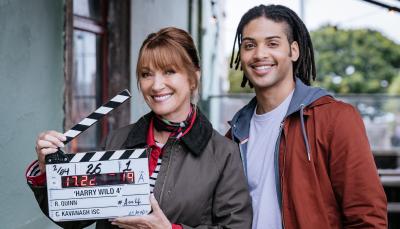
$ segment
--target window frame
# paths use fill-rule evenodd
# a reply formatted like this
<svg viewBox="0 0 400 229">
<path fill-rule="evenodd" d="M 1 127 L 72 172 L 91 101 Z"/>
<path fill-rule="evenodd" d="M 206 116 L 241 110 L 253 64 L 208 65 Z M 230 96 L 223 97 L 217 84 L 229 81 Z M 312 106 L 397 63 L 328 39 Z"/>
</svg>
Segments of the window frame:
<svg viewBox="0 0 400 229">
<path fill-rule="evenodd" d="M 65 55 L 64 59 L 65 61 L 64 76 L 65 80 L 64 101 L 64 130 L 67 130 L 77 123 L 72 123 L 71 117 L 73 97 L 72 92 L 72 78 L 74 77 L 73 72 L 73 61 L 74 56 L 73 47 L 73 38 L 74 30 L 78 30 L 91 33 L 101 36 L 101 46 L 100 50 L 101 60 L 101 78 L 100 80 L 101 100 L 98 105 L 105 103 L 109 96 L 108 92 L 109 88 L 108 43 L 107 12 L 108 14 L 107 0 L 101 0 L 101 21 L 95 19 L 86 17 L 79 15 L 74 15 L 73 8 L 73 0 L 66 0 L 65 5 Z M 102 143 L 107 135 L 108 131 L 108 118 L 106 117 L 99 121 L 100 137 L 99 142 Z M 72 146 L 70 150 L 75 151 L 78 150 Z"/>
</svg>

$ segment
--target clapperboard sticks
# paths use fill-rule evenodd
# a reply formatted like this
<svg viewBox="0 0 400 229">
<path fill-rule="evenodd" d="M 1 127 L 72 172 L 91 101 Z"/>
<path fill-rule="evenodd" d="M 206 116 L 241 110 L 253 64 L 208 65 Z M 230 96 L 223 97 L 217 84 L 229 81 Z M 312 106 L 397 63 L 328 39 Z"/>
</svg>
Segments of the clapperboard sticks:
<svg viewBox="0 0 400 229">
<path fill-rule="evenodd" d="M 94 152 L 80 153 L 74 154 L 70 154 L 69 153 L 70 157 L 68 161 L 69 163 L 84 162 L 92 162 L 103 161 L 114 160 L 131 159 L 146 158 L 147 154 L 145 149 L 125 149 L 121 150 L 99 151 Z"/>
<path fill-rule="evenodd" d="M 67 138 L 64 144 L 67 144 L 90 127 L 96 123 L 102 118 L 106 115 L 129 99 L 130 99 L 131 95 L 127 89 L 121 92 L 106 103 L 97 109 L 92 113 L 70 129 L 66 132 L 64 134 Z M 63 151 L 59 149 L 56 153 L 52 154 L 46 156 L 46 163 L 62 163 L 70 160 L 74 155 L 67 156 Z M 113 155 L 114 151 L 107 152 L 103 152 L 96 155 L 102 155 L 102 159 L 106 160 Z M 91 153 L 87 153 L 81 156 L 84 157 L 79 160 L 90 160 L 96 152 Z M 129 151 L 124 151 L 120 156 L 125 158 L 125 157 L 129 158 L 133 152 Z"/>
<path fill-rule="evenodd" d="M 131 96 L 128 90 L 124 90 L 114 97 L 109 101 L 108 102 L 97 109 L 87 117 L 77 124 L 71 128 L 71 129 L 64 133 L 67 139 L 64 143 L 66 144 L 68 143 L 75 138 L 80 134 L 85 131 L 94 124 L 96 123 L 102 118 L 106 115 L 129 99 Z"/>
</svg>

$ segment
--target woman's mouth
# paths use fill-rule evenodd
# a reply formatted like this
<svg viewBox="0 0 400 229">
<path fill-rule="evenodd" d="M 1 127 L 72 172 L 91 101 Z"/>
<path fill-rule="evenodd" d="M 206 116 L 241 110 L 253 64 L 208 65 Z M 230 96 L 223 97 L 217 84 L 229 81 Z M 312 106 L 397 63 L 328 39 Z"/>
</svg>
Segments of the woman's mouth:
<svg viewBox="0 0 400 229">
<path fill-rule="evenodd" d="M 158 95 L 153 95 L 152 97 L 154 101 L 158 102 L 162 102 L 168 100 L 172 95 L 172 93 L 168 94 Z"/>
</svg>

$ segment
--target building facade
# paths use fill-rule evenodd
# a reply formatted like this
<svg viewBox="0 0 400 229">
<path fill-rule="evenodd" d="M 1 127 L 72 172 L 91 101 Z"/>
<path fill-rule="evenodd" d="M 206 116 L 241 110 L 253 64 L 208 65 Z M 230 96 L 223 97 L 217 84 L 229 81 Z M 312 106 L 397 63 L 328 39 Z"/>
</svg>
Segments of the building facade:
<svg viewBox="0 0 400 229">
<path fill-rule="evenodd" d="M 97 149 L 109 131 L 135 121 L 148 110 L 137 88 L 135 70 L 138 51 L 143 40 L 150 32 L 154 32 L 165 26 L 175 26 L 189 31 L 195 39 L 201 54 L 203 74 L 202 81 L 207 82 L 214 77 L 216 67 L 209 67 L 213 61 L 225 58 L 218 53 L 220 43 L 216 41 L 220 28 L 217 22 L 222 19 L 223 1 L 189 0 L 173 0 L 169 1 L 157 0 L 37 0 L 33 1 L 13 0 L 0 0 L 0 94 L 2 98 L 0 109 L 1 114 L 0 125 L 0 147 L 3 157 L 0 163 L 0 200 L 1 204 L 0 213 L 3 228 L 57 228 L 54 224 L 43 215 L 26 183 L 24 172 L 28 164 L 36 159 L 34 145 L 38 133 L 44 130 L 66 131 L 104 102 L 123 89 L 129 89 L 133 96 L 130 102 L 117 109 L 98 125 L 93 126 L 76 141 L 69 144 L 66 151 L 70 152 Z M 218 94 L 214 92 L 207 88 L 207 92 Z"/>
</svg>

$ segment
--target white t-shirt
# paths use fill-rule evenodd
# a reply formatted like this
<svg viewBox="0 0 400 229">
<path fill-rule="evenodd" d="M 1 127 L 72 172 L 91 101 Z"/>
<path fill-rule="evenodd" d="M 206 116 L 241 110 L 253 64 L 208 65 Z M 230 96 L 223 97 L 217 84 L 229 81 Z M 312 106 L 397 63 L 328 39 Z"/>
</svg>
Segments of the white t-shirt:
<svg viewBox="0 0 400 229">
<path fill-rule="evenodd" d="M 274 154 L 276 142 L 279 134 L 280 125 L 286 114 L 293 94 L 293 90 L 286 99 L 277 107 L 273 110 L 264 114 L 258 115 L 256 113 L 257 106 L 250 122 L 250 128 L 249 139 L 247 149 L 247 170 L 250 193 L 252 199 L 253 215 L 253 229 L 262 229 L 266 228 L 271 229 L 282 229 L 282 223 L 276 188 L 274 161 Z"/>
</svg>

